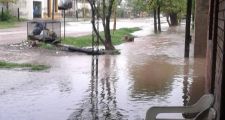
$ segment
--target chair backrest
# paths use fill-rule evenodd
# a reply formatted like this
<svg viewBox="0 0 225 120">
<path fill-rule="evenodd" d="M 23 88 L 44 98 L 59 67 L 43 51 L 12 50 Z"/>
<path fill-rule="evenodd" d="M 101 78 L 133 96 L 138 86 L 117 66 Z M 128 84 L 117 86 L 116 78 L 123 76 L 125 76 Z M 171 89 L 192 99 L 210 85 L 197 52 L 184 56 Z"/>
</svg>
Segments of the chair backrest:
<svg viewBox="0 0 225 120">
<path fill-rule="evenodd" d="M 213 105 L 214 101 L 214 96 L 211 94 L 205 94 L 207 95 L 203 95 L 194 105 L 188 106 L 166 106 L 156 107 L 152 107 L 147 111 L 146 116 L 146 120 L 156 120 L 157 115 L 161 113 L 185 113 L 183 114 L 192 113 L 198 113 L 200 114 L 209 109 Z M 198 114 L 197 116 L 199 116 Z"/>
<path fill-rule="evenodd" d="M 203 95 L 194 105 L 191 106 L 194 108 L 193 113 L 194 111 L 199 112 L 204 111 L 208 109 L 213 105 L 214 101 L 214 96 L 211 94 L 205 94 L 207 95 Z"/>
</svg>

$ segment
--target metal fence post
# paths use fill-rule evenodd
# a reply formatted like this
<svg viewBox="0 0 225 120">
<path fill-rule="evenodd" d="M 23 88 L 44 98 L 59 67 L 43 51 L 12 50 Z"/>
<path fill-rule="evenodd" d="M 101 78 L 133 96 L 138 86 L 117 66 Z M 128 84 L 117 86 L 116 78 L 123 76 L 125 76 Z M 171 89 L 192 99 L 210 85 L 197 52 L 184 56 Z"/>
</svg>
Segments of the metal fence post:
<svg viewBox="0 0 225 120">
<path fill-rule="evenodd" d="M 2 6 L 1 15 L 1 20 L 3 20 L 3 16 L 4 10 Z"/>
<path fill-rule="evenodd" d="M 20 12 L 19 7 L 17 11 L 18 21 L 20 20 Z"/>
<path fill-rule="evenodd" d="M 191 20 L 192 6 L 192 0 L 187 0 L 187 8 L 186 23 L 185 38 L 185 48 L 184 52 L 185 50 L 184 56 L 185 58 L 189 58 L 190 46 L 191 39 L 190 30 L 191 25 L 189 24 L 191 24 Z"/>
</svg>

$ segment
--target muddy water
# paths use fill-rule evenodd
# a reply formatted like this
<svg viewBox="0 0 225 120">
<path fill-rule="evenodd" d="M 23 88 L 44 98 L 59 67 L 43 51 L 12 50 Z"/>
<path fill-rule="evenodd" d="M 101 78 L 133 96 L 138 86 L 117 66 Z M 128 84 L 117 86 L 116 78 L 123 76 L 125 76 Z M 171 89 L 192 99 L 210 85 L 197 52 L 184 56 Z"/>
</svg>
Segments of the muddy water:
<svg viewBox="0 0 225 120">
<path fill-rule="evenodd" d="M 204 79 L 204 59 L 193 59 L 187 60 L 183 59 L 184 38 L 184 34 L 175 32 L 177 31 L 173 29 L 160 35 L 137 38 L 134 43 L 126 43 L 116 47 L 121 50 L 121 55 L 114 56 L 107 55 L 98 57 L 98 73 L 92 74 L 93 67 L 97 67 L 92 65 L 93 57 L 85 55 L 69 54 L 47 53 L 43 51 L 35 51 L 29 54 L 24 51 L 17 55 L 18 51 L 13 51 L 6 54 L 9 56 L 21 56 L 26 55 L 22 61 L 27 61 L 37 63 L 47 64 L 52 66 L 50 70 L 39 72 L 34 72 L 14 70 L 0 70 L 0 120 L 99 120 L 128 120 L 140 120 L 144 119 L 147 109 L 156 105 L 185 105 L 194 103 L 203 93 Z M 182 115 L 171 115 L 173 116 L 182 117 Z"/>
</svg>

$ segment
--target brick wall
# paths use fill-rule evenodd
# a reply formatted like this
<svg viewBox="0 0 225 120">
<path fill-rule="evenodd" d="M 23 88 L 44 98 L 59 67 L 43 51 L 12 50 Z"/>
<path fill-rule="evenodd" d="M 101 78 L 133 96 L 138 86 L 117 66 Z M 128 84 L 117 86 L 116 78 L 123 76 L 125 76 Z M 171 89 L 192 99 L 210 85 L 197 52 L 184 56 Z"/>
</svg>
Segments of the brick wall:
<svg viewBox="0 0 225 120">
<path fill-rule="evenodd" d="M 210 11 L 211 11 L 210 17 L 209 32 L 208 49 L 207 58 L 208 64 L 207 79 L 209 88 L 212 93 L 214 93 L 215 97 L 215 101 L 214 108 L 216 109 L 217 113 L 217 120 L 220 120 L 225 119 L 225 105 L 225 69 L 225 46 L 224 42 L 225 36 L 225 0 L 211 0 L 211 7 Z"/>
</svg>

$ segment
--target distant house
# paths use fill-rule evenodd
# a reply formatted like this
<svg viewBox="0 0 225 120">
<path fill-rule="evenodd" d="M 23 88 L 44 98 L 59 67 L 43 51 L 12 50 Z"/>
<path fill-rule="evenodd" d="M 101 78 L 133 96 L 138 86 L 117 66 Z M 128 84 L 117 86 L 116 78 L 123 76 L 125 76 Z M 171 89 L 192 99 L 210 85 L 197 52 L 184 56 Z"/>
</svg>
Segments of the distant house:
<svg viewBox="0 0 225 120">
<path fill-rule="evenodd" d="M 73 5 L 72 9 L 68 10 L 67 13 L 67 17 L 86 17 L 90 17 L 91 13 L 91 7 L 87 1 L 85 0 L 71 0 L 73 1 Z M 77 16 L 76 15 L 77 13 Z"/>
<path fill-rule="evenodd" d="M 52 18 L 53 7 L 54 5 L 54 18 L 61 18 L 62 14 L 61 14 L 62 12 L 58 10 L 58 5 L 62 2 L 66 0 L 17 0 L 17 2 L 15 3 L 10 3 L 9 5 L 9 9 L 12 13 L 12 14 L 16 16 L 18 8 L 20 9 L 20 16 L 21 18 L 30 19 L 28 20 L 39 18 L 48 19 Z M 79 17 L 90 16 L 90 8 L 91 10 L 89 3 L 85 0 L 72 0 L 73 4 L 72 6 L 73 6 L 71 10 L 66 11 L 66 15 L 69 17 L 76 17 L 76 13 Z M 4 6 L 0 4 L 0 8 L 2 8 L 6 9 L 5 6 Z"/>
<path fill-rule="evenodd" d="M 17 10 L 19 7 L 20 11 L 20 16 L 21 18 L 30 19 L 39 18 L 43 18 L 47 19 L 52 17 L 53 6 L 55 6 L 54 13 L 55 16 L 58 17 L 60 16 L 60 14 L 58 10 L 58 3 L 61 1 L 57 0 L 54 0 L 54 3 L 53 0 L 18 0 L 16 1 L 18 2 L 9 4 L 9 9 L 12 13 L 13 14 L 17 14 Z M 4 7 L 3 8 L 6 6 L 0 5 L 0 7 Z"/>
</svg>

